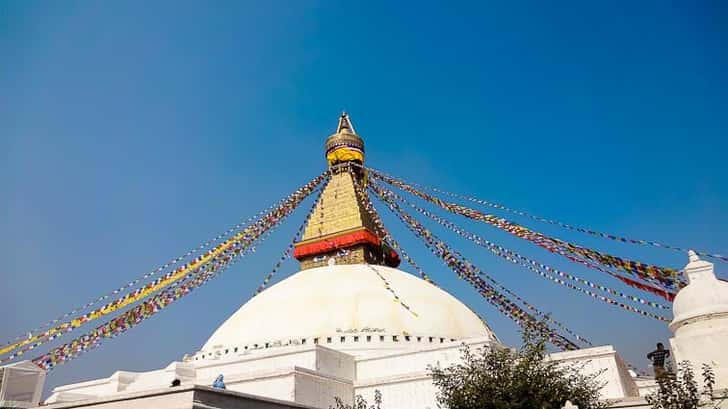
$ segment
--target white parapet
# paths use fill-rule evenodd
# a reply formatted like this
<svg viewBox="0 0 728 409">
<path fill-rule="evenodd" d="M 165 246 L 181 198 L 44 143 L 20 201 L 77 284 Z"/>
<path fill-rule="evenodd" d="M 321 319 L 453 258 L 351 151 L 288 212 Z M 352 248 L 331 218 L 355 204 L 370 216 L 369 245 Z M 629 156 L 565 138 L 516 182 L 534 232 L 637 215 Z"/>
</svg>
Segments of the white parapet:
<svg viewBox="0 0 728 409">
<path fill-rule="evenodd" d="M 610 400 L 626 398 L 635 398 L 640 396 L 639 388 L 626 365 L 613 346 L 609 345 L 550 354 L 550 358 L 561 363 L 574 366 L 585 375 L 597 375 L 596 381 L 603 385 L 600 393 L 602 398 Z"/>
<path fill-rule="evenodd" d="M 0 367 L 0 407 L 5 408 L 24 408 L 37 406 L 40 400 L 45 380 L 45 371 L 29 361 L 22 361 L 15 363 Z"/>
</svg>

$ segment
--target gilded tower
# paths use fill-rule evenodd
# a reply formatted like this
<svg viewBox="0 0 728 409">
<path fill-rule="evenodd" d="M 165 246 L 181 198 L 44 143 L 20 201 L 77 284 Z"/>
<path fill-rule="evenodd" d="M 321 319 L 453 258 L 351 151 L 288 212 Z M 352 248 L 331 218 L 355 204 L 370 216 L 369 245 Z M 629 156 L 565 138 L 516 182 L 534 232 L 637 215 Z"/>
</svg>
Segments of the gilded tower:
<svg viewBox="0 0 728 409">
<path fill-rule="evenodd" d="M 332 264 L 377 264 L 395 267 L 399 264 L 399 256 L 382 241 L 382 234 L 376 226 L 358 194 L 364 191 L 364 170 L 359 166 L 364 164 L 364 143 L 360 136 L 356 133 L 348 115 L 344 113 L 340 116 L 335 133 L 328 137 L 325 144 L 325 156 L 332 174 L 306 226 L 301 240 L 295 244 L 294 255 L 301 263 L 301 270 Z"/>
</svg>

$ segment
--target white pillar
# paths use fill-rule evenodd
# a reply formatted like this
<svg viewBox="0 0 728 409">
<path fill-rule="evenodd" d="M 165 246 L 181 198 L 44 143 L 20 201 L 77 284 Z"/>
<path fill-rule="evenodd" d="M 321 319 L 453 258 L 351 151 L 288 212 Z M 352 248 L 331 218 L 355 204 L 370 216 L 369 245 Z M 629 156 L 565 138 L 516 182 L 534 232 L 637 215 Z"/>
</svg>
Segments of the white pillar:
<svg viewBox="0 0 728 409">
<path fill-rule="evenodd" d="M 689 251 L 689 261 L 684 270 L 689 284 L 678 292 L 673 304 L 674 320 L 668 325 L 674 335 L 670 342 L 675 362 L 690 361 L 696 374 L 702 384 L 701 367 L 705 362 L 712 367 L 716 376 L 715 389 L 728 388 L 728 282 L 717 279 L 714 273 L 713 264 L 700 259 L 694 252 Z"/>
</svg>

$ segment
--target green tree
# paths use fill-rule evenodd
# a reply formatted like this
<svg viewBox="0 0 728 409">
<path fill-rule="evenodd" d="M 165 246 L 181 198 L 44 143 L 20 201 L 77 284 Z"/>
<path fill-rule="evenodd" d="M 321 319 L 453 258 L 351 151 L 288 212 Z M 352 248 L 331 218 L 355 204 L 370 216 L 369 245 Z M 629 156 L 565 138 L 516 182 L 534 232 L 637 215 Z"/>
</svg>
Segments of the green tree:
<svg viewBox="0 0 728 409">
<path fill-rule="evenodd" d="M 678 409 L 719 408 L 722 402 L 728 397 L 725 392 L 721 397 L 714 396 L 715 375 L 711 367 L 705 363 L 702 367 L 703 389 L 699 390 L 698 383 L 691 364 L 687 361 L 679 362 L 677 373 L 669 373 L 657 378 L 658 390 L 645 398 L 653 409 Z"/>
<path fill-rule="evenodd" d="M 523 330 L 523 346 L 519 349 L 510 349 L 498 347 L 484 348 L 473 351 L 465 345 L 462 350 L 462 363 L 449 367 L 431 366 L 429 370 L 435 384 L 438 388 L 437 402 L 440 406 L 453 409 L 561 409 L 568 400 L 582 409 L 602 409 L 607 407 L 607 403 L 599 400 L 599 392 L 603 385 L 596 380 L 598 374 L 584 375 L 578 366 L 554 362 L 547 357 L 545 336 L 535 330 Z"/>
</svg>

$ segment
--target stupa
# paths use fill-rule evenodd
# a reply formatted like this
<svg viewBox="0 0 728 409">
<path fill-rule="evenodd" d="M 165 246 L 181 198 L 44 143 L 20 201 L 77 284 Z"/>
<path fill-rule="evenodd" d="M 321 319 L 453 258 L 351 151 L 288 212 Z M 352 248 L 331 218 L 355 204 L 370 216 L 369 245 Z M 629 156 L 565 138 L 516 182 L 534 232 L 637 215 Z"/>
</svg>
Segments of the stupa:
<svg viewBox="0 0 728 409">
<path fill-rule="evenodd" d="M 380 350 L 407 350 L 418 339 L 428 342 L 447 342 L 479 337 L 495 341 L 495 336 L 485 323 L 457 299 L 430 283 L 397 269 L 400 260 L 396 252 L 384 244 L 381 232 L 359 196 L 364 179 L 360 168 L 342 166 L 349 162 L 364 163 L 364 143 L 355 132 L 348 115 L 342 113 L 335 133 L 326 140 L 326 157 L 332 173 L 331 179 L 324 189 L 306 226 L 301 240 L 295 244 L 294 256 L 300 261 L 301 271 L 258 295 L 245 304 L 213 334 L 194 359 L 204 359 L 232 350 L 250 351 L 287 345 L 321 344 L 337 350 L 345 350 L 358 355 Z M 409 310 L 394 301 L 389 288 L 409 306 Z"/>
<path fill-rule="evenodd" d="M 135 408 L 144 407 L 167 408 L 192 407 L 329 408 L 337 397 L 349 405 L 357 394 L 371 400 L 376 389 L 384 394 L 384 408 L 436 408 L 436 391 L 428 374 L 427 365 L 451 365 L 459 362 L 461 345 L 465 344 L 475 348 L 503 347 L 501 342 L 485 322 L 459 300 L 433 284 L 399 269 L 399 254 L 384 244 L 382 228 L 362 194 L 366 176 L 360 167 L 365 161 L 364 141 L 356 132 L 349 116 L 345 113 L 339 118 L 336 130 L 325 142 L 325 155 L 330 172 L 330 177 L 294 250 L 301 271 L 267 289 L 244 304 L 227 319 L 198 351 L 162 369 L 146 372 L 117 371 L 111 377 L 57 387 L 46 403 L 55 408 Z M 604 399 L 617 399 L 632 407 L 642 405 L 640 386 L 612 346 L 602 346 L 553 354 L 550 359 L 581 364 L 584 372 L 599 373 Z M 227 390 L 208 388 L 219 375 L 223 375 Z M 169 388 L 175 378 L 182 385 Z"/>
<path fill-rule="evenodd" d="M 713 264 L 699 258 L 694 251 L 689 251 L 689 262 L 684 269 L 689 282 L 677 295 L 673 304 L 674 318 L 669 327 L 674 333 L 674 337 L 670 340 L 674 361 L 678 362 L 688 361 L 697 372 L 701 372 L 702 365 L 707 364 L 712 368 L 716 376 L 716 389 L 728 389 L 728 323 L 728 282 L 718 279 L 715 274 Z"/>
</svg>

